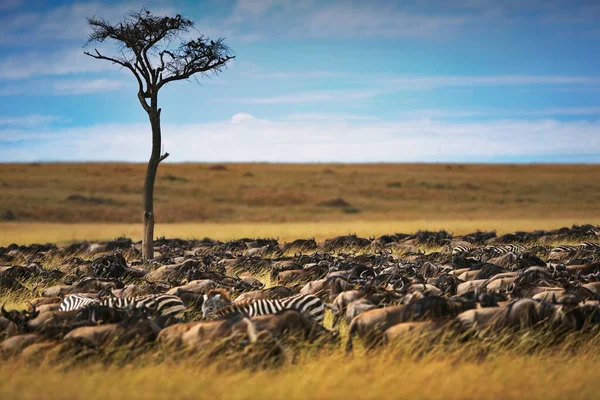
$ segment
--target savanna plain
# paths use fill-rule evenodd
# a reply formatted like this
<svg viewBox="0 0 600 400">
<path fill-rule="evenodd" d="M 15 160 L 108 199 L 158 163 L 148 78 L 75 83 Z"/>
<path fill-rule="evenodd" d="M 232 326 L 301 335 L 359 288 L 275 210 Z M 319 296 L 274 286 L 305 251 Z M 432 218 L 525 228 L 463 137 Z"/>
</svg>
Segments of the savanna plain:
<svg viewBox="0 0 600 400">
<path fill-rule="evenodd" d="M 597 328 L 559 334 L 543 329 L 500 333 L 490 338 L 449 331 L 434 340 L 425 331 L 408 334 L 401 340 L 368 351 L 358 344 L 350 355 L 342 350 L 348 328 L 343 320 L 340 326 L 340 343 L 284 343 L 280 355 L 262 347 L 254 353 L 208 348 L 192 352 L 168 349 L 151 343 L 128 349 L 79 348 L 60 353 L 46 347 L 21 357 L 7 356 L 0 360 L 0 398 L 60 398 L 64 399 L 127 398 L 446 398 L 508 399 L 513 398 L 598 398 L 600 339 Z M 476 231 L 495 231 L 497 236 L 517 231 L 552 230 L 575 225 L 600 224 L 600 165 L 361 164 L 165 164 L 160 166 L 155 189 L 156 237 L 195 239 L 209 238 L 223 242 L 246 238 L 277 238 L 280 245 L 298 239 L 315 238 L 319 247 L 306 254 L 317 253 L 326 239 L 351 233 L 371 241 L 383 235 L 444 230 L 455 237 Z M 141 164 L 112 163 L 100 164 L 25 163 L 0 165 L 0 246 L 56 243 L 59 249 L 79 241 L 105 241 L 124 236 L 136 241 L 141 238 L 141 195 L 145 166 Z M 0 300 L 10 308 L 22 309 L 46 287 L 57 282 L 41 282 L 33 278 L 19 280 L 22 290 L 1 289 Z M 411 247 L 393 246 L 388 254 L 401 258 L 447 251 L 437 243 L 416 243 Z M 579 240 L 552 236 L 544 244 L 528 242 L 545 262 L 552 245 L 579 245 Z M 332 249 L 331 254 L 378 255 L 372 247 L 354 247 Z M 44 256 L 38 260 L 45 269 L 57 268 L 68 260 L 64 257 Z M 253 275 L 268 287 L 278 284 L 266 270 L 255 270 Z M 286 253 L 265 252 L 262 259 L 297 255 L 293 248 Z M 10 261 L 2 260 L 0 266 L 22 265 L 28 260 L 18 257 Z M 332 315 L 328 310 L 324 326 L 332 328 Z M 136 258 L 134 253 L 124 254 L 129 264 Z M 92 259 L 102 254 L 81 254 L 77 256 Z"/>
</svg>

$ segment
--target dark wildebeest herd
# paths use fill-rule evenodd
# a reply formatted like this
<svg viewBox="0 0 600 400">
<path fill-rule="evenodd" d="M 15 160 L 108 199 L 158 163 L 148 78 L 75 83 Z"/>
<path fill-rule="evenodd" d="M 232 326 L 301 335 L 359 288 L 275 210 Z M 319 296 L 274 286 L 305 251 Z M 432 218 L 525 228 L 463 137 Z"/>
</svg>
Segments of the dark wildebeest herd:
<svg viewBox="0 0 600 400">
<path fill-rule="evenodd" d="M 318 243 L 312 239 L 279 244 L 275 239 L 242 239 L 234 241 L 159 239 L 155 242 L 155 259 L 141 261 L 139 244 L 125 238 L 99 243 L 79 242 L 66 246 L 40 245 L 0 247 L 0 301 L 28 303 L 30 307 L 23 309 L 2 306 L 0 320 L 0 353 L 3 357 L 34 356 L 46 351 L 92 350 L 97 353 L 117 348 L 153 348 L 195 351 L 226 343 L 228 348 L 243 353 L 257 345 L 282 352 L 297 343 L 311 342 L 335 347 L 344 335 L 344 349 L 349 353 L 358 340 L 368 349 L 391 343 L 416 332 L 430 339 L 440 332 L 460 332 L 464 338 L 493 340 L 497 333 L 544 329 L 558 334 L 589 329 L 600 323 L 600 227 L 587 225 L 548 231 L 520 232 L 498 236 L 493 232 L 478 232 L 456 237 L 444 231 L 389 235 L 367 239 L 348 234 Z M 343 336 L 338 330 L 346 324 Z M 327 312 L 333 317 L 324 322 Z"/>
</svg>

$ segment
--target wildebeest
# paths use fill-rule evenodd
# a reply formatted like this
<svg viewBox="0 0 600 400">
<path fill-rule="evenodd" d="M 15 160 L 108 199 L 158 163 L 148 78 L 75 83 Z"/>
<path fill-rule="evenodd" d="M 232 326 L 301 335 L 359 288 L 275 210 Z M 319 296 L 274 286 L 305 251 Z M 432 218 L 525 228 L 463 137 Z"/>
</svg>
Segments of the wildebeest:
<svg viewBox="0 0 600 400">
<path fill-rule="evenodd" d="M 352 342 L 354 335 L 358 335 L 362 339 L 364 344 L 368 348 L 372 347 L 380 338 L 382 333 L 391 326 L 404 322 L 434 319 L 450 316 L 451 312 L 450 307 L 445 299 L 437 296 L 431 296 L 420 299 L 411 304 L 369 310 L 355 317 L 351 322 L 348 331 L 348 335 L 346 343 L 346 351 L 352 351 Z"/>
</svg>

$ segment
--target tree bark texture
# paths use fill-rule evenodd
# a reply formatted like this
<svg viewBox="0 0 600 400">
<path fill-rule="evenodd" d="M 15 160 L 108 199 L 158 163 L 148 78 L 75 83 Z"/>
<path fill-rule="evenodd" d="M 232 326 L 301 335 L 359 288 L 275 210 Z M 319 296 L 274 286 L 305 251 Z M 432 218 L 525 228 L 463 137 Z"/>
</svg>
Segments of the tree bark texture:
<svg viewBox="0 0 600 400">
<path fill-rule="evenodd" d="M 151 98 L 150 110 L 148 111 L 152 132 L 152 149 L 151 156 L 148 163 L 144 187 L 144 196 L 143 203 L 144 207 L 143 216 L 143 231 L 142 254 L 143 259 L 147 260 L 153 258 L 153 249 L 154 227 L 153 193 L 155 180 L 159 164 L 161 160 L 161 138 L 160 115 L 160 110 L 157 106 L 157 95 L 155 92 Z"/>
</svg>

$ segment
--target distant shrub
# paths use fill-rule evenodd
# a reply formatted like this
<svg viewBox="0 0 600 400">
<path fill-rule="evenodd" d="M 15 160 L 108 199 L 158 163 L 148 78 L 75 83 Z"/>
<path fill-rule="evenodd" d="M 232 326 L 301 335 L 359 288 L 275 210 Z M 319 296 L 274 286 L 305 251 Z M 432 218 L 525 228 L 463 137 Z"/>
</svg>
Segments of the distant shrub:
<svg viewBox="0 0 600 400">
<path fill-rule="evenodd" d="M 207 169 L 209 170 L 218 171 L 225 171 L 229 169 L 224 165 L 220 164 L 216 164 L 216 165 L 209 166 Z"/>
<path fill-rule="evenodd" d="M 340 207 L 338 208 L 352 207 L 350 203 L 341 198 L 334 198 L 328 200 L 322 201 L 318 203 L 317 202 L 317 206 L 324 207 Z"/>
<path fill-rule="evenodd" d="M 245 177 L 252 177 L 256 176 L 251 172 L 249 171 L 247 172 L 246 172 L 242 175 Z"/>
<path fill-rule="evenodd" d="M 479 188 L 480 187 L 471 183 L 463 183 L 459 185 L 459 188 L 469 190 L 478 190 Z"/>
<path fill-rule="evenodd" d="M 329 168 L 327 168 L 323 170 L 323 174 L 331 175 L 335 174 L 335 171 Z"/>
<path fill-rule="evenodd" d="M 345 207 L 343 210 L 344 213 L 347 214 L 357 214 L 361 212 L 361 210 L 360 209 L 356 207 L 351 206 L 349 207 Z"/>
<path fill-rule="evenodd" d="M 6 209 L 1 215 L 0 219 L 4 220 L 5 221 L 13 221 L 17 219 L 17 217 L 15 213 L 10 209 Z"/>
<path fill-rule="evenodd" d="M 170 175 L 166 175 L 163 179 L 164 179 L 171 182 L 188 182 L 188 179 L 168 174 Z"/>
<path fill-rule="evenodd" d="M 78 194 L 67 196 L 66 201 L 76 203 L 82 204 L 99 205 L 121 205 L 122 203 L 116 200 L 111 198 L 93 197 L 89 197 Z"/>
<path fill-rule="evenodd" d="M 390 182 L 385 185 L 389 188 L 401 188 L 402 186 L 402 182 L 396 181 L 394 182 Z"/>
</svg>

